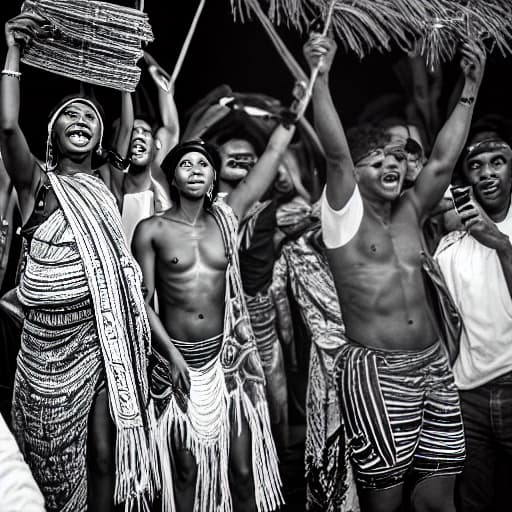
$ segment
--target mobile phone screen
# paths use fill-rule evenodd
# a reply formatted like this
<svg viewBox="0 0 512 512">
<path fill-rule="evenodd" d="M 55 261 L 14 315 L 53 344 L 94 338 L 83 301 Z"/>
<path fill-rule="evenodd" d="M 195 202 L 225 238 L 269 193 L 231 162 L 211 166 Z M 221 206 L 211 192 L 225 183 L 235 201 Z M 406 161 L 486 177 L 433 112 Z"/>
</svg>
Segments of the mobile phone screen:
<svg viewBox="0 0 512 512">
<path fill-rule="evenodd" d="M 469 202 L 470 198 L 470 194 L 471 186 L 457 186 L 455 187 L 451 187 L 451 192 L 455 208 L 458 213 L 462 211 L 465 205 Z"/>
</svg>

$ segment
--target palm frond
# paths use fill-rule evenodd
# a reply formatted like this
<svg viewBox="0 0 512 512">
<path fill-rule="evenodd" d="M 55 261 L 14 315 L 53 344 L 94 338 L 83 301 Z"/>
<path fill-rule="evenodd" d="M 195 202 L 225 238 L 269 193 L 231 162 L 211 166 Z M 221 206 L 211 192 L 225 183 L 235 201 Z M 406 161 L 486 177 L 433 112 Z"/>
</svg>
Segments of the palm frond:
<svg viewBox="0 0 512 512">
<path fill-rule="evenodd" d="M 430 66 L 435 67 L 444 61 L 452 59 L 460 39 L 468 38 L 476 40 L 491 41 L 503 55 L 512 53 L 512 0 L 336 0 L 333 19 L 333 29 L 343 49 L 355 52 L 361 58 L 373 50 L 388 51 L 393 44 L 406 51 L 416 48 L 425 56 Z M 310 22 L 319 15 L 324 15 L 331 1 L 327 0 L 261 0 L 270 20 L 277 25 L 283 23 L 302 32 L 309 30 Z M 231 0 L 232 7 L 241 19 L 247 13 L 247 0 Z"/>
</svg>

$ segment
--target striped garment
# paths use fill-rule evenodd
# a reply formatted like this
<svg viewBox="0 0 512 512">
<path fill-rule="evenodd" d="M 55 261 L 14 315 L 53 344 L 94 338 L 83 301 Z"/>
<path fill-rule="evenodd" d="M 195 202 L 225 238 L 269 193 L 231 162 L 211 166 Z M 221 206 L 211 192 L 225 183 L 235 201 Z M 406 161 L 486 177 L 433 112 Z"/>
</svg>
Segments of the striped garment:
<svg viewBox="0 0 512 512">
<path fill-rule="evenodd" d="M 458 395 L 444 346 L 439 341 L 422 351 L 381 351 L 350 343 L 345 346 L 339 358 L 340 384 L 343 414 L 349 447 L 357 482 L 362 488 L 385 489 L 403 482 L 407 473 L 416 481 L 431 476 L 454 475 L 461 472 L 465 455 L 464 435 Z"/>
<path fill-rule="evenodd" d="M 154 423 L 149 401 L 146 352 L 149 348 L 149 328 L 141 288 L 141 275 L 126 245 L 116 204 L 113 196 L 100 179 L 80 172 L 70 177 L 47 173 L 60 206 L 35 230 L 18 294 L 26 313 L 14 390 L 13 421 L 18 441 L 45 497 L 49 511 L 80 512 L 87 509 L 87 475 L 86 456 L 87 420 L 100 380 L 104 381 L 108 389 L 110 414 L 116 427 L 116 479 L 114 497 L 116 503 L 126 502 L 126 511 L 135 506 L 145 510 L 159 481 L 156 472 L 156 445 L 149 434 Z"/>
</svg>

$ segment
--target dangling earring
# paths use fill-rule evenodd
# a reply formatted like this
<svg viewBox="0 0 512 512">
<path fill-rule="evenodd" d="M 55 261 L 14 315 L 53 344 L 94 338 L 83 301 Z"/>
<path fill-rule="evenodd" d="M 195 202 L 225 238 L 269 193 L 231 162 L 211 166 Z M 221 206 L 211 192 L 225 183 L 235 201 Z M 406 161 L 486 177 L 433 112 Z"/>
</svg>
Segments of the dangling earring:
<svg viewBox="0 0 512 512">
<path fill-rule="evenodd" d="M 158 139 L 156 139 L 155 142 L 155 146 L 157 150 L 160 150 L 162 148 L 162 144 L 160 140 Z"/>
<path fill-rule="evenodd" d="M 211 203 L 213 199 L 213 193 L 214 187 L 216 180 L 216 173 L 214 169 L 213 174 L 213 179 L 211 184 L 207 192 L 207 196 L 209 199 Z"/>
<path fill-rule="evenodd" d="M 103 153 L 103 149 L 101 145 L 99 145 L 96 149 L 95 151 L 97 155 L 97 156 L 101 157 Z"/>
<path fill-rule="evenodd" d="M 57 167 L 57 163 L 55 162 L 54 161 L 54 157 L 53 146 L 51 140 L 51 139 L 50 135 L 47 141 L 46 158 L 46 170 L 48 171 L 52 171 Z"/>
<path fill-rule="evenodd" d="M 211 203 L 213 196 L 213 192 L 214 186 L 213 181 L 209 188 L 206 194 L 210 201 Z"/>
</svg>

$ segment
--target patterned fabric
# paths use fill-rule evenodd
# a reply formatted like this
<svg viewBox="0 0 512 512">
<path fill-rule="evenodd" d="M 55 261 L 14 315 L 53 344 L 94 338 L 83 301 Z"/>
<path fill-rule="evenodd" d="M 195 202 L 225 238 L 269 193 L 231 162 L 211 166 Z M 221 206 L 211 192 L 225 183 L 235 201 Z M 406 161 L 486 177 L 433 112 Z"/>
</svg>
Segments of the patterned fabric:
<svg viewBox="0 0 512 512">
<path fill-rule="evenodd" d="M 243 414 L 251 433 L 252 464 L 256 503 L 259 512 L 269 512 L 278 508 L 283 502 L 276 450 L 271 432 L 268 408 L 265 396 L 265 380 L 244 298 L 238 259 L 238 221 L 231 207 L 221 199 L 214 203 L 212 212 L 221 229 L 227 256 L 225 309 L 222 347 L 219 355 L 198 370 L 189 369 L 198 386 L 194 402 L 205 404 L 201 409 L 194 406 L 188 411 L 191 401 L 183 403 L 178 393 L 162 393 L 162 389 L 156 390 L 165 403 L 156 405 L 163 411 L 158 420 L 158 440 L 163 484 L 162 497 L 164 512 L 175 511 L 172 478 L 172 450 L 171 439 L 176 436 L 195 454 L 199 472 L 194 512 L 231 512 L 233 508 L 228 484 L 225 451 L 230 449 L 225 443 L 227 433 L 241 432 L 241 419 Z M 198 428 L 200 423 L 205 427 L 210 422 L 217 427 L 212 439 L 210 428 Z M 213 452 L 212 444 L 218 450 Z"/>
<path fill-rule="evenodd" d="M 276 438 L 280 437 L 279 442 L 286 442 L 288 425 L 288 403 L 287 386 L 283 355 L 276 328 L 276 315 L 275 306 L 269 290 L 259 293 L 255 296 L 245 296 L 252 327 L 256 341 L 266 380 L 266 393 L 270 416 Z"/>
<path fill-rule="evenodd" d="M 312 340 L 307 395 L 307 427 L 305 456 L 307 485 L 307 510 L 321 512 L 354 512 L 360 510 L 348 455 L 345 451 L 343 429 L 341 421 L 339 397 L 334 376 L 335 361 L 345 343 L 343 323 L 332 276 L 326 260 L 319 245 L 320 231 L 318 226 L 296 240 L 283 245 L 281 258 L 276 262 L 272 289 L 277 307 L 279 332 L 284 343 L 293 343 L 293 337 L 288 290 L 298 306 Z"/>
<path fill-rule="evenodd" d="M 260 213 L 268 207 L 271 202 L 271 200 L 261 202 L 257 202 L 247 211 L 239 225 L 239 247 L 247 251 L 250 247 L 254 232 Z"/>
<path fill-rule="evenodd" d="M 128 509 L 137 502 L 145 502 L 145 493 L 151 498 L 154 487 L 154 467 L 156 448 L 152 450 L 148 438 L 152 423 L 148 407 L 148 389 L 146 373 L 146 351 L 149 347 L 149 327 L 140 285 L 141 275 L 126 246 L 119 215 L 114 198 L 100 179 L 89 175 L 59 176 L 48 172 L 48 178 L 61 206 L 35 232 L 19 292 L 19 298 L 28 311 L 29 318 L 25 324 L 16 385 L 17 399 L 14 406 L 17 411 L 19 424 L 17 430 L 20 439 L 31 444 L 30 432 L 40 431 L 42 419 L 48 423 L 48 437 L 37 440 L 41 447 L 41 460 L 31 459 L 36 452 L 26 451 L 29 463 L 45 469 L 42 459 L 49 453 L 58 452 L 64 471 L 45 471 L 39 484 L 47 491 L 50 502 L 55 499 L 55 510 L 85 510 L 86 476 L 81 443 L 85 442 L 87 431 L 78 427 L 78 435 L 72 444 L 68 438 L 73 430 L 65 422 L 86 421 L 101 365 L 105 373 L 109 397 L 110 412 L 116 426 L 116 486 L 114 499 L 118 503 L 126 501 Z M 80 414 L 63 404 L 62 393 L 80 409 Z M 90 362 L 84 355 L 84 344 L 92 350 Z M 65 452 L 71 444 L 77 459 Z M 71 478 L 71 466 L 78 465 Z M 33 393 L 24 392 L 30 384 Z M 60 418 L 52 425 L 51 418 Z M 53 463 L 53 456 L 46 463 Z"/>
<path fill-rule="evenodd" d="M 44 496 L 48 512 L 85 512 L 87 508 L 87 465 L 86 460 L 88 415 L 102 374 L 102 356 L 90 302 L 86 300 L 82 303 L 67 307 L 29 309 L 24 325 L 21 348 L 19 353 L 13 400 L 13 424 L 19 445 Z"/>
<path fill-rule="evenodd" d="M 189 367 L 198 368 L 211 361 L 219 352 L 222 345 L 222 334 L 200 341 L 187 341 L 171 338 L 171 341 L 183 356 Z"/>
<path fill-rule="evenodd" d="M 415 482 L 430 476 L 454 475 L 462 471 L 465 456 L 464 433 L 458 395 L 444 346 L 439 342 L 421 351 L 381 351 L 350 343 L 344 347 L 340 361 L 342 408 L 350 451 L 358 483 L 364 488 L 385 489 L 403 482 L 406 473 L 410 472 Z"/>
</svg>

